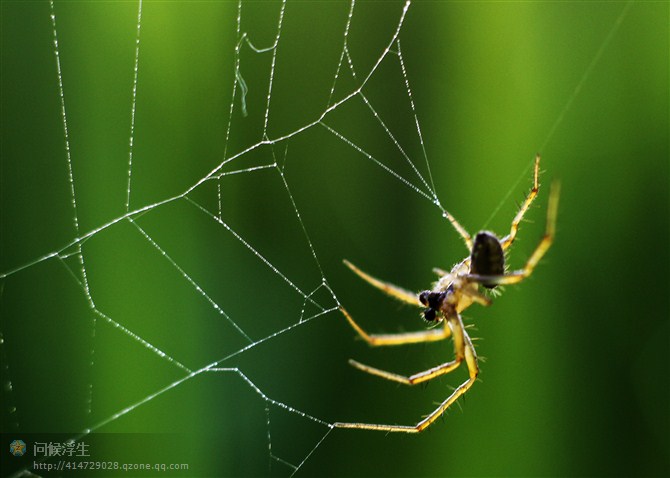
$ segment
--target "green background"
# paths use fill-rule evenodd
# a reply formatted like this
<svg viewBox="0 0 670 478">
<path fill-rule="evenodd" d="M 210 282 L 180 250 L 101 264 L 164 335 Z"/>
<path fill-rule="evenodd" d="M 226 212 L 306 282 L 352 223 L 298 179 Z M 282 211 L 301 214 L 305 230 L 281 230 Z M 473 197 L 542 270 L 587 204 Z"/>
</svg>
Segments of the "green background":
<svg viewBox="0 0 670 478">
<path fill-rule="evenodd" d="M 75 230 L 49 3 L 2 1 L 2 122 L 0 278 L 3 439 L 43 432 L 76 435 L 89 428 L 143 442 L 132 447 L 102 434 L 91 460 L 190 463 L 192 476 L 288 475 L 297 464 L 301 476 L 668 476 L 670 330 L 668 326 L 669 7 L 667 2 L 417 2 L 410 7 L 398 36 L 437 197 L 472 234 L 483 227 L 504 234 L 530 183 L 533 155 L 542 152 L 542 188 L 509 258 L 511 267 L 521 267 L 542 234 L 548 186 L 555 177 L 562 185 L 556 242 L 529 281 L 507 288 L 488 310 L 475 305 L 464 314 L 482 361 L 481 381 L 440 421 L 419 437 L 333 429 L 265 400 L 263 396 L 329 424 L 338 421 L 415 424 L 467 376 L 462 369 L 419 388 L 400 387 L 349 368 L 349 357 L 399 373 L 412 373 L 451 359 L 450 342 L 374 350 L 364 346 L 334 308 L 339 300 L 371 333 L 416 330 L 424 326 L 415 312 L 388 299 L 351 274 L 340 262 L 345 257 L 372 274 L 416 291 L 430 287 L 432 267 L 448 268 L 468 253 L 436 205 L 365 156 L 365 152 L 422 190 L 426 189 L 363 99 L 367 99 L 424 179 L 429 177 L 395 46 L 360 91 L 306 130 L 333 104 L 357 89 L 381 56 L 399 23 L 403 3 L 356 3 L 347 44 L 356 75 L 344 63 L 330 100 L 350 5 L 343 2 L 289 2 L 285 7 L 264 137 L 272 51 L 255 53 L 241 34 L 262 50 L 275 42 L 281 3 L 243 3 L 239 33 L 237 2 L 144 2 L 142 13 L 129 211 L 149 210 L 125 217 L 137 14 L 135 2 L 54 2 L 79 232 Z M 205 182 L 176 200 L 223 161 L 254 145 L 259 145 L 223 166 L 224 173 L 278 164 Z M 241 75 L 248 88 L 245 117 L 238 85 L 227 136 L 238 43 Z M 202 367 L 229 356 L 218 366 L 239 369 L 257 389 L 236 372 L 205 372 L 160 392 Z M 87 236 L 82 243 L 86 283 L 74 239 Z M 2 454 L 3 470 L 16 468 L 16 458 Z M 311 317 L 309 321 L 261 342 L 266 337 Z M 62 258 L 39 259 L 57 250 Z"/>
</svg>

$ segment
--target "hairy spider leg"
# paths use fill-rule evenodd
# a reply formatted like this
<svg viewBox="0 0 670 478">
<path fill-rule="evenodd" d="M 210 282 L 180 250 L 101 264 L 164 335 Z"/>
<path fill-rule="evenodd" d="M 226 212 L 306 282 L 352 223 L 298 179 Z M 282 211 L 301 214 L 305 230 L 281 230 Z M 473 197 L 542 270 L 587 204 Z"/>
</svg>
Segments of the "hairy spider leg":
<svg viewBox="0 0 670 478">
<path fill-rule="evenodd" d="M 485 276 L 474 274 L 470 274 L 465 277 L 469 280 L 481 283 L 492 283 L 499 285 L 514 284 L 520 282 L 532 274 L 533 270 L 552 244 L 555 236 L 557 214 L 560 191 L 560 183 L 554 182 L 551 187 L 547 209 L 546 229 L 544 234 L 538 245 L 522 269 L 497 276 Z"/>
<path fill-rule="evenodd" d="M 448 338 L 451 334 L 450 328 L 445 323 L 444 327 L 413 332 L 393 334 L 369 334 L 358 325 L 347 311 L 343 307 L 339 307 L 339 309 L 349 323 L 362 339 L 372 346 L 389 346 L 438 341 Z"/>
<path fill-rule="evenodd" d="M 432 379 L 438 376 L 449 373 L 460 366 L 461 360 L 455 360 L 441 364 L 430 369 L 408 376 L 397 374 L 372 367 L 350 359 L 349 364 L 362 371 L 388 380 L 393 381 L 407 385 L 415 385 Z"/>
<path fill-rule="evenodd" d="M 442 209 L 444 215 L 449 221 L 454 228 L 459 234 L 463 239 L 468 250 L 471 250 L 473 245 L 472 241 L 471 236 L 467 231 L 446 209 Z"/>
<path fill-rule="evenodd" d="M 366 273 L 345 259 L 342 262 L 361 278 L 376 288 L 382 291 L 388 295 L 408 304 L 418 307 L 422 307 L 417 294 L 390 283 L 378 279 Z"/>
<path fill-rule="evenodd" d="M 391 432 L 418 433 L 424 430 L 436 420 L 461 396 L 467 392 L 476 379 L 479 373 L 479 369 L 475 350 L 470 339 L 465 330 L 460 315 L 454 312 L 448 316 L 447 321 L 453 333 L 454 341 L 455 360 L 414 375 L 410 377 L 405 377 L 376 369 L 355 362 L 356 366 L 362 370 L 392 381 L 397 381 L 411 385 L 431 379 L 455 369 L 465 359 L 469 372 L 469 378 L 454 391 L 451 395 L 426 417 L 413 426 L 337 422 L 333 426 L 341 428 L 364 429 Z M 413 381 L 412 377 L 420 377 Z"/>
<path fill-rule="evenodd" d="M 501 245 L 504 251 L 506 250 L 511 246 L 515 239 L 519 229 L 519 226 L 525 214 L 536 197 L 539 189 L 539 166 L 541 157 L 538 153 L 535 158 L 533 181 L 533 186 L 527 196 L 513 220 L 511 226 L 510 233 L 501 240 Z"/>
</svg>

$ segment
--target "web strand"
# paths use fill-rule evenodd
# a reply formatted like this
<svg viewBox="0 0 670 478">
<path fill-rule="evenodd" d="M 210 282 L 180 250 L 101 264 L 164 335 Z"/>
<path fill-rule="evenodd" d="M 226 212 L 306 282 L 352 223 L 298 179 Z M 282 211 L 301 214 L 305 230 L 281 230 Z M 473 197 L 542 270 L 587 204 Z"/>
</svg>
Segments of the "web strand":
<svg viewBox="0 0 670 478">
<path fill-rule="evenodd" d="M 63 129 L 65 145 L 66 162 L 68 175 L 68 181 L 70 188 L 70 198 L 73 214 L 73 222 L 75 234 L 79 236 L 79 223 L 75 191 L 74 178 L 71 155 L 70 142 L 64 92 L 63 79 L 60 57 L 60 52 L 58 40 L 55 9 L 53 0 L 50 0 L 50 16 L 52 28 L 54 51 L 56 62 L 58 89 L 61 112 L 61 117 Z"/>
<path fill-rule="evenodd" d="M 72 217 L 75 235 L 80 235 L 79 216 L 77 206 L 73 166 L 70 143 L 70 137 L 67 118 L 64 88 L 57 28 L 55 8 L 53 0 L 50 0 L 49 4 L 51 24 L 52 28 L 54 52 L 56 63 L 57 80 L 63 130 L 68 177 L 68 181 L 70 189 L 70 201 L 72 209 Z M 80 242 L 76 246 L 76 256 L 79 264 L 81 277 L 80 283 L 84 292 L 87 302 L 92 309 L 95 308 L 88 281 L 84 258 Z M 93 344 L 95 337 L 97 321 L 95 314 L 92 320 L 90 329 L 91 345 L 89 348 L 89 367 L 93 367 L 95 351 Z M 87 408 L 86 412 L 89 416 L 92 410 L 93 394 L 93 385 L 91 382 L 88 387 Z"/>
<path fill-rule="evenodd" d="M 137 98 L 137 91 L 139 67 L 140 41 L 140 36 L 142 20 L 142 0 L 138 1 L 138 8 L 135 46 L 135 53 L 133 71 L 132 96 L 131 105 L 131 118 L 129 142 L 128 169 L 128 174 L 127 189 L 125 209 L 128 213 L 130 206 L 132 172 L 135 130 L 135 121 Z"/>
<path fill-rule="evenodd" d="M 331 105 L 333 97 L 342 68 L 344 58 L 346 57 L 350 66 L 352 67 L 348 51 L 348 38 L 354 11 L 355 1 L 352 0 L 350 4 L 350 9 L 348 14 L 343 37 L 343 44 L 342 48 L 335 73 L 333 82 L 331 87 L 327 104 L 327 107 Z M 350 68 L 354 78 L 356 77 L 353 68 Z"/>
</svg>

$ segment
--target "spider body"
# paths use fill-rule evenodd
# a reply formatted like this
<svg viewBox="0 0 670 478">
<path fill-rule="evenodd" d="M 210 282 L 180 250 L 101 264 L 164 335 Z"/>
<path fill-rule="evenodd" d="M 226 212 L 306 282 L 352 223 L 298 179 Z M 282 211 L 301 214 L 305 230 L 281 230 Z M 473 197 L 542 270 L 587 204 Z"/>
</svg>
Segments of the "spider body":
<svg viewBox="0 0 670 478">
<path fill-rule="evenodd" d="M 498 238 L 492 232 L 486 231 L 480 231 L 475 238 L 470 257 L 471 262 L 470 273 L 491 276 L 498 276 L 503 274 L 505 269 L 505 258 L 502 246 Z M 482 286 L 490 289 L 495 288 L 498 284 L 482 282 Z"/>
<path fill-rule="evenodd" d="M 462 384 L 433 411 L 414 426 L 336 422 L 335 427 L 411 433 L 423 431 L 445 412 L 457 399 L 469 390 L 479 374 L 479 368 L 475 350 L 462 322 L 460 313 L 476 302 L 484 306 L 492 305 L 491 299 L 480 292 L 480 286 L 490 290 L 500 285 L 517 283 L 531 275 L 536 265 L 552 244 L 554 236 L 559 194 L 558 183 L 554 184 L 550 192 L 545 233 L 523 268 L 512 272 L 505 272 L 505 253 L 514 241 L 521 221 L 538 193 L 539 187 L 538 179 L 540 158 L 538 154 L 535 161 L 533 186 L 512 222 L 509 234 L 501 239 L 491 232 L 481 230 L 473 239 L 454 217 L 444 210 L 444 215 L 461 236 L 470 252 L 468 256 L 447 272 L 441 269 L 433 269 L 440 277 L 431 290 L 427 290 L 417 294 L 371 276 L 346 260 L 344 262 L 351 270 L 364 280 L 387 294 L 405 303 L 423 308 L 422 315 L 427 322 L 438 326 L 422 331 L 394 334 L 367 334 L 341 305 L 339 309 L 352 328 L 371 346 L 390 346 L 437 341 L 452 337 L 454 348 L 454 359 L 430 369 L 408 376 L 385 371 L 351 360 L 350 364 L 362 371 L 392 381 L 408 385 L 413 385 L 427 381 L 455 370 L 464 361 L 468 367 L 469 378 Z"/>
</svg>

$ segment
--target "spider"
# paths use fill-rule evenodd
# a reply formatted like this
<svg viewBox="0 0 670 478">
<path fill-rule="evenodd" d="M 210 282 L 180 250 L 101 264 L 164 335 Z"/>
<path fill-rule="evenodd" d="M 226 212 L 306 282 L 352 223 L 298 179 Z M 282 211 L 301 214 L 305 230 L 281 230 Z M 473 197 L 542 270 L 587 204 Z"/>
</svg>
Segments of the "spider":
<svg viewBox="0 0 670 478">
<path fill-rule="evenodd" d="M 559 183 L 552 184 L 548 203 L 545 233 L 523 268 L 510 272 L 505 272 L 505 253 L 514 242 L 522 219 L 537 195 L 540 158 L 537 154 L 534 165 L 533 186 L 512 222 L 509 234 L 500 240 L 490 231 L 479 231 L 474 238 L 445 210 L 445 215 L 464 241 L 471 254 L 455 265 L 450 272 L 439 269 L 433 269 L 440 277 L 432 289 L 416 294 L 397 286 L 373 277 L 346 260 L 344 264 L 365 281 L 389 295 L 401 301 L 424 309 L 422 313 L 424 319 L 431 324 L 444 326 L 421 331 L 395 334 L 367 334 L 341 305 L 339 309 L 352 328 L 371 346 L 389 346 L 438 341 L 453 336 L 455 359 L 410 376 L 405 376 L 378 369 L 350 359 L 349 364 L 362 371 L 392 381 L 408 385 L 413 385 L 425 382 L 455 370 L 464 360 L 468 368 L 469 378 L 463 383 L 433 411 L 414 426 L 335 422 L 334 427 L 397 432 L 414 433 L 423 431 L 439 418 L 455 401 L 469 390 L 479 373 L 477 356 L 471 340 L 466 331 L 460 314 L 474 302 L 484 306 L 492 305 L 491 299 L 481 292 L 479 286 L 491 290 L 500 285 L 515 284 L 530 276 L 538 263 L 550 247 L 554 238 L 559 196 Z"/>
</svg>

